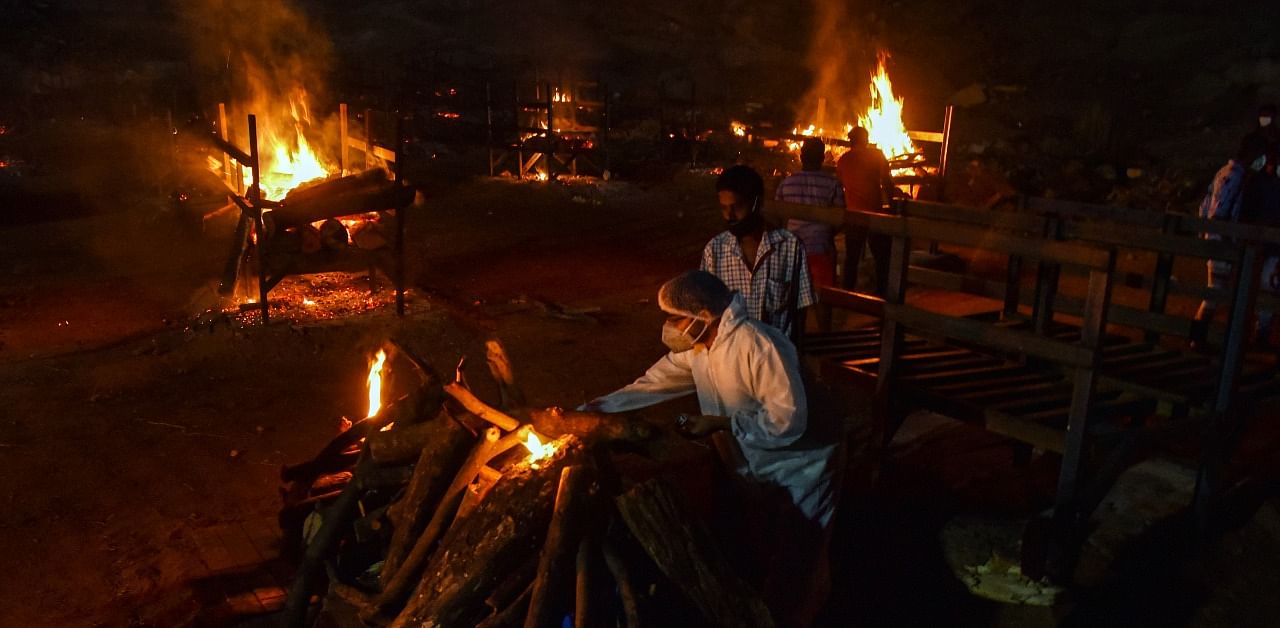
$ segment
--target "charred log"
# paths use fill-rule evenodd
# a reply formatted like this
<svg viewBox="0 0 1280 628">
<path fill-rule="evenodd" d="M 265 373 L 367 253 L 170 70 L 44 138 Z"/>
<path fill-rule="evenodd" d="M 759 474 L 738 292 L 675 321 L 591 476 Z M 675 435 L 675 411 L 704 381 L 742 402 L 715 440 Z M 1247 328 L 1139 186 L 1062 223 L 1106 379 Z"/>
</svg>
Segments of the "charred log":
<svg viewBox="0 0 1280 628">
<path fill-rule="evenodd" d="M 770 612 L 763 602 L 737 574 L 717 549 L 710 534 L 680 500 L 674 489 L 664 482 L 656 479 L 640 483 L 615 499 L 618 510 L 631 533 L 665 575 L 709 621 L 721 626 L 734 627 L 768 627 L 774 625 Z"/>
<path fill-rule="evenodd" d="M 578 438 L 566 437 L 555 442 L 556 452 L 550 457 L 533 464 L 526 461 L 507 471 L 489 496 L 463 524 L 453 526 L 442 540 L 411 600 L 392 626 L 437 625 L 441 626 L 472 625 L 487 616 L 485 597 L 510 571 L 519 567 L 542 544 L 552 517 L 553 505 L 552 501 L 562 469 L 582 459 L 584 450 Z"/>
</svg>

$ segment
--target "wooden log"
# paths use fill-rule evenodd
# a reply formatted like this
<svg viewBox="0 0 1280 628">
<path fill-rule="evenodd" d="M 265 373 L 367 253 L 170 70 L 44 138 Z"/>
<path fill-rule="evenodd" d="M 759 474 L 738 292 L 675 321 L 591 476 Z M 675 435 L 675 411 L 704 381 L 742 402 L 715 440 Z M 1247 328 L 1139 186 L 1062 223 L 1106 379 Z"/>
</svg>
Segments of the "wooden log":
<svg viewBox="0 0 1280 628">
<path fill-rule="evenodd" d="M 462 424 L 451 417 L 445 412 L 441 412 L 434 418 L 425 422 L 402 425 L 398 424 L 390 430 L 376 432 L 367 437 L 364 445 L 374 462 L 380 465 L 393 465 L 409 463 L 419 458 L 425 448 L 435 448 L 434 442 L 449 438 L 457 439 L 466 434 L 468 442 L 474 437 Z"/>
<path fill-rule="evenodd" d="M 336 217 L 405 207 L 413 202 L 414 190 L 389 180 L 385 170 L 373 169 L 354 175 L 326 180 L 291 191 L 281 203 L 279 208 L 273 209 L 275 223 L 281 227 L 299 226 Z"/>
<path fill-rule="evenodd" d="M 319 252 L 322 248 L 322 239 L 320 231 L 317 227 L 308 224 L 297 227 L 300 239 L 300 251 L 304 254 L 313 254 Z"/>
<path fill-rule="evenodd" d="M 381 575 L 383 588 L 376 601 L 361 613 L 366 622 L 371 622 L 393 610 L 398 609 L 416 582 L 417 576 L 425 565 L 436 543 L 446 530 L 461 501 L 463 491 L 487 460 L 499 440 L 497 428 L 489 428 L 475 445 L 439 501 L 431 517 L 420 535 L 408 537 L 413 541 L 395 549 L 401 553 L 404 546 L 409 548 L 402 560 L 388 555 L 388 560 L 393 562 L 391 570 L 384 569 Z"/>
<path fill-rule="evenodd" d="M 345 250 L 350 244 L 349 234 L 345 225 L 341 222 L 335 219 L 328 219 L 323 222 L 319 229 L 322 247 L 327 250 L 338 251 Z"/>
<path fill-rule="evenodd" d="M 502 344 L 495 338 L 486 341 L 486 361 L 491 374 L 498 385 L 501 398 L 501 406 L 505 411 L 526 406 L 525 396 L 516 383 L 514 373 L 509 359 Z"/>
<path fill-rule="evenodd" d="M 501 477 L 501 473 L 485 465 L 480 470 L 474 482 L 467 486 L 456 514 L 456 519 L 465 519 L 478 506 Z"/>
<path fill-rule="evenodd" d="M 553 441 L 554 453 L 536 462 L 525 461 L 508 470 L 489 496 L 466 521 L 453 526 L 442 540 L 407 606 L 391 626 L 398 627 L 430 625 L 443 626 L 473 625 L 487 615 L 484 598 L 510 571 L 518 567 L 542 544 L 552 517 L 554 495 L 562 469 L 581 460 L 585 454 L 581 442 L 572 436 Z"/>
<path fill-rule="evenodd" d="M 506 431 L 511 431 L 519 428 L 519 421 L 512 417 L 493 408 L 477 398 L 470 390 L 456 381 L 443 386 L 444 392 L 457 401 L 470 412 L 481 418 Z"/>
<path fill-rule="evenodd" d="M 358 224 L 351 232 L 351 243 L 363 250 L 376 250 L 385 248 L 390 245 L 390 239 L 384 232 L 381 223 L 371 220 L 365 220 Z"/>
<path fill-rule="evenodd" d="M 573 606 L 570 588 L 566 586 L 570 569 L 585 527 L 584 505 L 589 499 L 588 493 L 590 480 L 587 467 L 575 465 L 565 467 L 561 472 L 552 517 L 546 535 L 546 541 L 541 552 L 537 577 L 535 581 L 529 609 L 524 624 L 524 628 L 538 628 L 555 624 L 554 616 Z"/>
<path fill-rule="evenodd" d="M 477 624 L 477 628 L 515 628 L 521 626 L 523 617 L 527 614 L 527 610 L 532 594 L 533 583 L 531 580 L 517 598 L 507 606 Z"/>
<path fill-rule="evenodd" d="M 582 439 L 588 444 L 621 442 L 638 443 L 653 439 L 658 434 L 653 426 L 645 421 L 624 415 L 574 411 L 557 408 L 529 410 L 530 421 L 537 432 L 555 438 L 570 434 Z"/>
<path fill-rule="evenodd" d="M 494 587 L 485 600 L 485 604 L 491 609 L 494 614 L 498 614 L 511 606 L 513 602 L 527 591 L 531 590 L 540 560 L 540 554 L 531 552 L 519 568 L 512 570 L 504 580 Z M 521 613 L 513 625 L 522 625 L 525 613 Z"/>
<path fill-rule="evenodd" d="M 680 500 L 674 489 L 662 480 L 654 479 L 636 485 L 614 499 L 618 510 L 631 533 L 666 576 L 711 623 L 728 627 L 771 627 L 774 622 L 766 605 L 734 571 L 715 546 L 711 535 Z"/>
<path fill-rule="evenodd" d="M 593 571 L 594 561 L 594 544 L 588 535 L 580 540 L 575 561 L 576 565 L 574 620 L 574 628 L 590 628 L 594 625 L 592 621 L 590 600 L 592 593 L 591 583 L 594 577 Z"/>
<path fill-rule="evenodd" d="M 358 481 L 352 481 L 345 486 L 339 496 L 325 510 L 319 531 L 307 547 L 287 597 L 280 624 L 287 628 L 300 628 L 305 625 L 310 605 L 310 600 L 323 573 L 324 562 L 331 554 L 341 537 L 349 530 L 358 513 L 360 490 Z M 363 457 L 356 467 L 356 476 L 372 464 Z"/>
<path fill-rule="evenodd" d="M 472 435 L 459 424 L 446 416 L 439 416 L 432 421 L 420 425 L 429 428 L 428 438 L 420 448 L 413 475 L 403 495 L 390 512 L 394 527 L 381 574 L 382 582 L 388 582 L 398 569 L 442 500 L 445 491 L 464 463 L 471 448 L 467 446 L 474 441 Z M 375 450 L 370 442 L 370 455 L 373 459 Z"/>
<path fill-rule="evenodd" d="M 626 563 L 610 541 L 606 540 L 600 545 L 606 565 L 615 582 L 623 608 L 625 628 L 640 628 L 641 622 L 639 611 L 639 598 L 636 592 L 634 582 Z"/>
<path fill-rule="evenodd" d="M 295 465 L 287 465 L 282 468 L 281 479 L 287 482 L 309 481 L 332 466 L 332 460 L 354 446 L 362 439 L 389 423 L 402 422 L 412 422 L 413 418 L 423 411 L 424 400 L 430 393 L 426 387 L 421 387 L 384 406 L 376 416 L 363 419 L 355 422 L 346 430 L 334 437 L 312 460 Z"/>
</svg>

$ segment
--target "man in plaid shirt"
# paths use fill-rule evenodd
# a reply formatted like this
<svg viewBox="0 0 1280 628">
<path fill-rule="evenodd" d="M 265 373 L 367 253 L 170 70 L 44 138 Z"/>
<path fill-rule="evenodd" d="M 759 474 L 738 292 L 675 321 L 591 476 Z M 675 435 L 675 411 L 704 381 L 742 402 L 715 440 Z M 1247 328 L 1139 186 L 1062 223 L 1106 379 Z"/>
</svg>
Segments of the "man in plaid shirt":
<svg viewBox="0 0 1280 628">
<path fill-rule="evenodd" d="M 818 137 L 805 138 L 800 151 L 801 171 L 791 174 L 781 181 L 776 190 L 775 199 L 784 202 L 816 206 L 845 208 L 846 204 L 842 184 L 833 174 L 823 171 L 826 149 L 825 143 Z M 787 223 L 787 227 L 803 244 L 812 285 L 816 288 L 835 285 L 836 263 L 835 228 L 827 224 L 791 219 Z M 825 331 L 830 329 L 831 309 L 820 304 L 815 309 L 818 328 Z"/>
<path fill-rule="evenodd" d="M 767 227 L 761 212 L 764 190 L 763 180 L 758 173 L 746 166 L 739 165 L 726 169 L 717 180 L 716 186 L 727 229 L 712 239 L 704 248 L 701 269 L 713 273 L 731 289 L 740 293 L 746 303 L 748 315 L 778 329 L 794 341 L 798 341 L 803 329 L 805 309 L 816 301 L 806 262 L 804 248 L 799 240 L 787 230 Z"/>
</svg>

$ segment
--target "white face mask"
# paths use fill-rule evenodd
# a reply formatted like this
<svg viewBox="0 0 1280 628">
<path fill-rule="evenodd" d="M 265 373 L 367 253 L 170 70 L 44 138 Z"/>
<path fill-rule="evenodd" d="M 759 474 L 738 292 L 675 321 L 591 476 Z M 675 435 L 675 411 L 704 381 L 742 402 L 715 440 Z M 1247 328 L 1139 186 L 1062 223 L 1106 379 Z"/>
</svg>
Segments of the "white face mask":
<svg viewBox="0 0 1280 628">
<path fill-rule="evenodd" d="M 1254 171 L 1261 171 L 1266 164 L 1266 155 L 1257 158 L 1250 164 L 1250 168 Z"/>
<path fill-rule="evenodd" d="M 672 353 L 680 353 L 691 350 L 702 338 L 710 328 L 710 322 L 698 320 L 682 329 L 680 320 L 669 320 L 664 323 L 662 330 L 662 341 Z M 696 337 L 690 334 L 690 330 L 694 325 L 700 323 L 703 327 Z"/>
<path fill-rule="evenodd" d="M 1266 116 L 1262 116 L 1258 118 L 1259 126 L 1262 127 L 1269 127 L 1272 121 L 1272 117 Z"/>
</svg>

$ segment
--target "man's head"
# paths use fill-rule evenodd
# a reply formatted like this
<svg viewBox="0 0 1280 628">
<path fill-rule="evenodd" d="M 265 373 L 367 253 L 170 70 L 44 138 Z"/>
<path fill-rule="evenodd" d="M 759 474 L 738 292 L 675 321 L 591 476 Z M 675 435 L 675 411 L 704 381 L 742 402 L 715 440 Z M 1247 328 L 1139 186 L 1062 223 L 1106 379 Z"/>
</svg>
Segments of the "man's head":
<svg viewBox="0 0 1280 628">
<path fill-rule="evenodd" d="M 663 342 L 674 352 L 689 350 L 697 343 L 707 341 L 709 332 L 714 337 L 714 325 L 731 303 L 734 293 L 717 277 L 708 271 L 696 270 L 683 273 L 663 284 L 658 292 L 658 304 L 663 311 L 670 315 L 663 329 Z"/>
<path fill-rule="evenodd" d="M 738 237 L 752 233 L 763 228 L 763 220 L 760 214 L 760 210 L 764 192 L 763 180 L 759 174 L 749 167 L 742 165 L 735 165 L 723 171 L 716 181 L 716 187 L 723 217 L 726 221 L 728 230 Z"/>
<path fill-rule="evenodd" d="M 821 170 L 825 159 L 826 149 L 825 143 L 819 138 L 813 137 L 805 139 L 800 150 L 800 159 L 803 171 L 817 171 Z"/>
<path fill-rule="evenodd" d="M 1266 128 L 1272 125 L 1276 115 L 1276 106 L 1273 104 L 1264 104 L 1259 108 L 1258 115 L 1258 121 L 1259 127 Z"/>
<path fill-rule="evenodd" d="M 859 148 L 865 146 L 869 143 L 869 135 L 866 128 L 859 126 L 851 128 L 847 135 L 848 139 L 854 148 Z"/>
<path fill-rule="evenodd" d="M 1267 144 L 1264 138 L 1258 135 L 1251 133 L 1243 138 L 1237 152 L 1235 159 L 1237 163 L 1247 166 L 1254 170 L 1261 170 L 1265 163 L 1265 159 L 1267 148 Z"/>
</svg>

